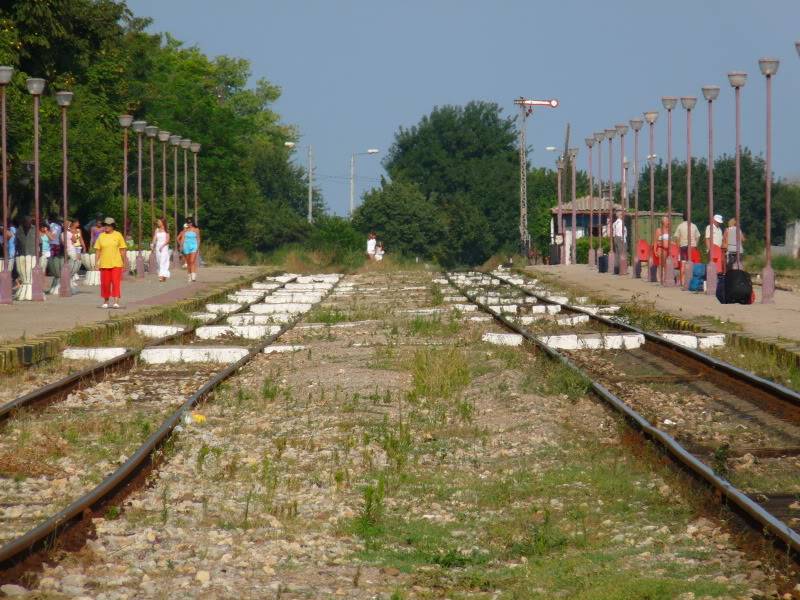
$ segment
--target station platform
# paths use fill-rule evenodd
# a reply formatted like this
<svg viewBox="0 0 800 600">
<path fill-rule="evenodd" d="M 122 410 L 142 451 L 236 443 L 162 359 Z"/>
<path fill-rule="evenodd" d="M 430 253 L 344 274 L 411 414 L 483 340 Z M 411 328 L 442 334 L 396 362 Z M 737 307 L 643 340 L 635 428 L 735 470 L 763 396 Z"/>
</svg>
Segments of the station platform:
<svg viewBox="0 0 800 600">
<path fill-rule="evenodd" d="M 752 337 L 765 340 L 792 340 L 800 343 L 800 293 L 776 290 L 773 304 L 761 304 L 761 286 L 754 286 L 756 301 L 753 305 L 721 304 L 714 295 L 684 291 L 679 288 L 668 288 L 628 276 L 610 275 L 592 270 L 585 264 L 573 265 L 538 265 L 525 268 L 526 272 L 533 276 L 539 273 L 558 279 L 560 283 L 573 290 L 602 297 L 614 302 L 641 303 L 653 303 L 655 309 L 682 319 L 706 321 L 713 318 L 734 324 L 741 328 L 741 332 Z"/>
<path fill-rule="evenodd" d="M 212 266 L 199 269 L 197 282 L 188 283 L 185 270 L 181 269 L 173 273 L 173 278 L 161 283 L 155 275 L 147 276 L 142 280 L 128 275 L 123 281 L 121 308 L 113 310 L 100 308 L 102 301 L 99 294 L 99 286 L 78 285 L 79 293 L 67 298 L 45 295 L 45 302 L 15 302 L 11 305 L 0 305 L 0 342 L 39 336 L 117 317 L 150 307 L 168 304 L 192 297 L 233 280 L 256 273 L 264 267 L 234 266 Z"/>
</svg>

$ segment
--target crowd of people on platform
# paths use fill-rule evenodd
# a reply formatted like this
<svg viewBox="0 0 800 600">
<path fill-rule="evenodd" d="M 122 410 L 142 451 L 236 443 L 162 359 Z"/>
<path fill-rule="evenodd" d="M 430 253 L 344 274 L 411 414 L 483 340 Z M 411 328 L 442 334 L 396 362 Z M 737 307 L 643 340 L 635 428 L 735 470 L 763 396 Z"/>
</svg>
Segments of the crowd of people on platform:
<svg viewBox="0 0 800 600">
<path fill-rule="evenodd" d="M 75 218 L 62 219 L 54 213 L 47 218 L 40 219 L 38 232 L 33 217 L 27 216 L 0 225 L 0 271 L 7 265 L 12 274 L 12 287 L 17 299 L 30 299 L 18 292 L 30 281 L 33 268 L 36 264 L 45 276 L 51 277 L 50 285 L 43 291 L 48 294 L 59 294 L 65 263 L 69 266 L 69 283 L 72 293 L 76 293 L 80 269 L 87 266 L 81 259 L 86 253 L 95 253 L 94 263 L 100 274 L 100 289 L 103 300 L 102 308 L 119 308 L 122 276 L 127 262 L 127 251 L 131 243 L 118 231 L 115 219 L 98 214 L 93 221 L 82 228 L 79 220 Z M 187 281 L 196 281 L 201 232 L 190 216 L 176 238 L 182 265 L 187 271 Z M 165 218 L 158 218 L 155 224 L 150 249 L 155 255 L 159 281 L 164 282 L 169 279 L 171 258 L 169 225 Z"/>
</svg>

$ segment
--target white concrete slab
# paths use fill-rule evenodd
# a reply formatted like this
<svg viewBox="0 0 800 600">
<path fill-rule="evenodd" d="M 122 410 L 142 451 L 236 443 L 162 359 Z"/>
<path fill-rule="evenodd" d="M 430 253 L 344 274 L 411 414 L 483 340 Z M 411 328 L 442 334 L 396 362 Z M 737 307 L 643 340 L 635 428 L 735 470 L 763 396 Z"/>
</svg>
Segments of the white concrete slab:
<svg viewBox="0 0 800 600">
<path fill-rule="evenodd" d="M 263 325 L 287 323 L 296 317 L 296 315 L 285 313 L 259 314 L 244 313 L 243 314 L 231 315 L 226 318 L 227 324 L 236 326 L 249 325 Z"/>
<path fill-rule="evenodd" d="M 286 313 L 290 313 L 295 314 L 308 312 L 312 308 L 312 304 L 291 303 L 271 304 L 260 304 L 251 304 L 250 311 L 257 314 Z"/>
<path fill-rule="evenodd" d="M 509 304 L 505 305 L 488 305 L 489 310 L 499 313 L 515 314 L 518 310 L 518 306 L 515 304 Z"/>
<path fill-rule="evenodd" d="M 492 317 L 488 315 L 474 315 L 476 316 L 471 316 L 469 317 L 469 321 L 474 322 L 488 322 L 493 321 L 493 317 Z"/>
<path fill-rule="evenodd" d="M 583 350 L 602 349 L 606 350 L 617 349 L 635 349 L 644 344 L 644 336 L 640 334 L 593 334 L 566 334 L 537 336 L 537 339 L 551 348 L 567 350 Z"/>
<path fill-rule="evenodd" d="M 450 295 L 446 296 L 443 296 L 443 301 L 446 302 L 465 302 L 468 300 L 465 296 L 459 295 Z"/>
<path fill-rule="evenodd" d="M 658 334 L 662 337 L 684 347 L 692 349 L 704 349 L 716 347 L 720 347 L 725 345 L 725 334 L 719 333 L 709 333 L 711 334 L 699 333 L 669 332 L 665 332 Z"/>
<path fill-rule="evenodd" d="M 281 327 L 277 325 L 250 325 L 227 325 L 205 326 L 196 329 L 196 336 L 200 339 L 216 339 L 226 336 L 231 336 L 240 337 L 246 339 L 260 339 L 279 332 Z"/>
<path fill-rule="evenodd" d="M 254 282 L 252 285 L 253 289 L 267 291 L 272 291 L 280 287 L 280 283 L 268 282 Z"/>
<path fill-rule="evenodd" d="M 178 325 L 166 325 L 144 324 L 137 324 L 135 327 L 135 331 L 142 336 L 150 338 L 159 338 L 179 333 L 186 330 L 186 326 Z"/>
<path fill-rule="evenodd" d="M 511 346 L 521 346 L 524 340 L 523 336 L 518 334 L 488 332 L 483 334 L 482 341 L 483 341 L 498 345 Z"/>
<path fill-rule="evenodd" d="M 279 353 L 294 352 L 303 350 L 307 348 L 305 345 L 271 345 L 264 348 L 264 353 L 268 354 L 275 353 Z"/>
<path fill-rule="evenodd" d="M 196 312 L 198 313 L 193 313 L 189 315 L 191 319 L 206 323 L 210 322 L 218 318 L 219 314 L 208 312 Z"/>
<path fill-rule="evenodd" d="M 605 305 L 601 306 L 593 305 L 581 306 L 583 310 L 592 314 L 614 314 L 620 310 L 620 306 L 610 305 Z"/>
<path fill-rule="evenodd" d="M 62 350 L 62 357 L 71 360 L 91 360 L 101 362 L 113 359 L 125 353 L 128 349 L 120 347 L 69 347 Z"/>
<path fill-rule="evenodd" d="M 323 294 L 309 293 L 288 293 L 284 294 L 276 293 L 271 296 L 264 298 L 262 303 L 269 304 L 294 303 L 303 303 L 314 304 L 319 302 L 323 299 Z"/>
<path fill-rule="evenodd" d="M 443 308 L 436 307 L 432 308 L 412 309 L 406 309 L 400 312 L 412 315 L 427 315 L 440 314 L 448 312 L 449 308 Z"/>
<path fill-rule="evenodd" d="M 248 348 L 229 346 L 219 346 L 205 347 L 194 345 L 192 346 L 161 346 L 150 348 L 146 348 L 141 351 L 140 358 L 143 362 L 150 364 L 181 363 L 194 362 L 230 364 L 241 359 L 248 354 Z"/>
<path fill-rule="evenodd" d="M 241 309 L 243 305 L 236 303 L 211 303 L 206 305 L 206 311 L 219 314 L 229 314 Z"/>
</svg>

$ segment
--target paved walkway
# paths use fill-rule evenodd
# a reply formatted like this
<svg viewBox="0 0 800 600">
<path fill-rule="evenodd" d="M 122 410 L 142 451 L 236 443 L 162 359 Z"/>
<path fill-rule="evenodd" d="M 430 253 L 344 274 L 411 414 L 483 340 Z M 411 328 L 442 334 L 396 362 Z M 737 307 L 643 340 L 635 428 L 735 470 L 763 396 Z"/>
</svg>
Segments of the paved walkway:
<svg viewBox="0 0 800 600">
<path fill-rule="evenodd" d="M 683 318 L 715 317 L 738 324 L 745 333 L 762 338 L 781 338 L 800 341 L 800 294 L 782 291 L 776 291 L 774 304 L 761 305 L 761 288 L 755 285 L 756 303 L 752 305 L 720 304 L 715 296 L 683 291 L 678 288 L 666 288 L 637 279 L 599 273 L 590 269 L 585 265 L 551 265 L 529 267 L 527 271 L 533 273 L 537 271 L 557 277 L 566 285 L 620 302 L 653 302 L 657 310 Z"/>
<path fill-rule="evenodd" d="M 42 335 L 49 332 L 65 330 L 75 326 L 105 320 L 114 315 L 139 310 L 145 307 L 175 302 L 236 278 L 254 273 L 258 267 L 221 266 L 201 268 L 198 273 L 198 281 L 188 284 L 184 270 L 180 270 L 167 282 L 162 283 L 154 276 L 147 276 L 143 281 L 127 276 L 122 285 L 123 308 L 111 311 L 100 309 L 99 286 L 79 286 L 79 293 L 69 298 L 61 298 L 57 296 L 46 296 L 45 302 L 16 302 L 11 305 L 0 305 L 0 341 Z"/>
</svg>

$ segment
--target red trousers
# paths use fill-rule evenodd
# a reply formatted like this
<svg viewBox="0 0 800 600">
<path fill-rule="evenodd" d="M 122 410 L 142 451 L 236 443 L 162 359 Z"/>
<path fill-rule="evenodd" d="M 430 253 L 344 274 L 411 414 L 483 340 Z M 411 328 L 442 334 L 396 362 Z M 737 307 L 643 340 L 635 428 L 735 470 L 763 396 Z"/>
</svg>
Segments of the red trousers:
<svg viewBox="0 0 800 600">
<path fill-rule="evenodd" d="M 115 267 L 113 268 L 104 268 L 100 269 L 100 285 L 101 297 L 105 300 L 112 297 L 117 298 L 121 298 L 121 282 L 123 267 Z"/>
</svg>

